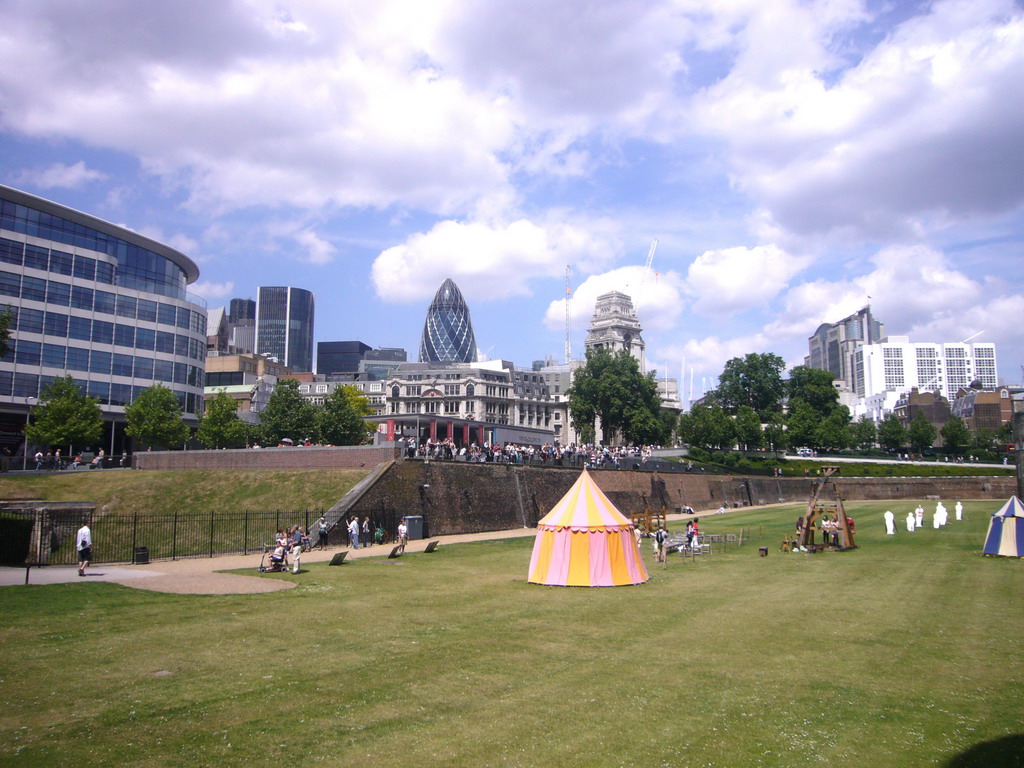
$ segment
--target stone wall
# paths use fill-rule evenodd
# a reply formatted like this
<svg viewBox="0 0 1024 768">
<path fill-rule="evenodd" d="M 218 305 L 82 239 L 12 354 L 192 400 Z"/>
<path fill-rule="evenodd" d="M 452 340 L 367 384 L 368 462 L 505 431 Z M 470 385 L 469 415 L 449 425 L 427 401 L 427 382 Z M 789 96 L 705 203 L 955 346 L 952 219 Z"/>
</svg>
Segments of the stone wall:
<svg viewBox="0 0 1024 768">
<path fill-rule="evenodd" d="M 393 530 L 401 516 L 423 515 L 427 536 L 487 531 L 534 526 L 574 483 L 580 470 L 569 468 L 408 461 L 397 462 L 344 513 L 370 516 L 373 521 Z M 678 474 L 605 470 L 590 472 L 601 489 L 626 514 L 635 509 L 667 507 L 671 513 L 688 504 L 698 512 L 730 507 L 786 502 L 806 503 L 815 478 L 780 478 L 709 475 L 701 473 Z M 903 478 L 837 478 L 844 500 L 921 499 L 934 495 L 946 499 L 1005 499 L 1014 492 L 1015 480 L 1010 477 Z"/>
<path fill-rule="evenodd" d="M 353 468 L 371 468 L 382 462 L 398 458 L 399 449 L 391 444 L 372 446 L 332 447 L 311 446 L 305 447 L 219 450 L 139 452 L 132 456 L 134 468 L 151 470 L 188 469 L 251 470 Z"/>
</svg>

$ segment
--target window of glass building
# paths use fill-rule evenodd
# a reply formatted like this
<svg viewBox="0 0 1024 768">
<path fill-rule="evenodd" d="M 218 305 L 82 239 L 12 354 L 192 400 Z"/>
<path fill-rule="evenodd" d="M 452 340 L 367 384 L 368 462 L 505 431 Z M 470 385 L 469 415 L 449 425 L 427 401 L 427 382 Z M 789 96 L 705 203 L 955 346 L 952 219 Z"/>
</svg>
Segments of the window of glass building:
<svg viewBox="0 0 1024 768">
<path fill-rule="evenodd" d="M 94 320 L 92 327 L 92 340 L 98 343 L 113 344 L 113 335 L 114 323 L 106 321 Z"/>
<path fill-rule="evenodd" d="M 40 365 L 41 343 L 37 342 L 29 341 L 25 339 L 18 339 L 16 344 L 15 353 L 15 363 L 21 365 Z"/>
<path fill-rule="evenodd" d="M 13 379 L 12 395 L 15 397 L 37 397 L 39 393 L 39 376 L 35 374 L 15 373 Z"/>
<path fill-rule="evenodd" d="M 157 302 L 139 298 L 138 302 L 137 311 L 138 320 L 142 320 L 155 322 L 157 319 Z"/>
<path fill-rule="evenodd" d="M 80 279 L 95 280 L 96 274 L 96 261 L 91 258 L 79 255 L 74 255 L 73 276 Z"/>
<path fill-rule="evenodd" d="M 77 347 L 69 346 L 67 349 L 67 368 L 70 370 L 87 371 L 89 366 L 89 350 Z"/>
<path fill-rule="evenodd" d="M 149 329 L 140 327 L 135 329 L 135 345 L 137 349 L 151 350 L 155 349 L 156 331 Z"/>
<path fill-rule="evenodd" d="M 132 326 L 128 326 L 119 323 L 115 325 L 115 344 L 120 346 L 131 347 L 135 347 L 135 328 Z"/>
<path fill-rule="evenodd" d="M 14 316 L 14 322 L 12 327 L 20 332 L 42 333 L 44 325 L 44 311 L 24 307 L 17 310 Z"/>
<path fill-rule="evenodd" d="M 45 302 L 46 288 L 47 281 L 44 279 L 27 276 L 22 276 L 22 283 L 21 298 L 43 302 Z"/>
<path fill-rule="evenodd" d="M 156 336 L 155 351 L 166 354 L 173 354 L 174 350 L 174 335 L 175 334 L 163 331 L 157 331 Z"/>
<path fill-rule="evenodd" d="M 48 303 L 64 306 L 70 306 L 71 287 L 69 284 L 52 281 L 47 281 L 47 299 Z"/>
<path fill-rule="evenodd" d="M 23 259 L 24 245 L 20 242 L 9 240 L 4 238 L 0 238 L 0 262 L 18 265 L 23 265 Z"/>
<path fill-rule="evenodd" d="M 94 296 L 94 308 L 96 312 L 110 314 L 114 314 L 115 310 L 115 295 L 109 292 L 100 290 L 96 290 Z"/>
<path fill-rule="evenodd" d="M 93 290 L 80 286 L 72 286 L 71 293 L 71 307 L 91 311 L 93 308 Z"/>
<path fill-rule="evenodd" d="M 16 297 L 20 297 L 20 276 L 10 273 L 0 271 L 0 294 Z"/>
<path fill-rule="evenodd" d="M 64 368 L 66 360 L 66 346 L 44 343 L 42 351 L 42 365 L 55 368 Z"/>
<path fill-rule="evenodd" d="M 93 373 L 109 376 L 111 372 L 111 353 L 93 349 L 90 354 L 90 362 L 89 371 Z"/>
<path fill-rule="evenodd" d="M 49 335 L 57 336 L 66 338 L 68 334 L 68 328 L 69 322 L 68 315 L 60 313 L 46 311 L 45 315 L 44 324 L 45 333 Z"/>
<path fill-rule="evenodd" d="M 137 299 L 133 297 L 122 295 L 116 296 L 116 308 L 115 313 L 119 316 L 132 319 L 136 318 Z"/>
<path fill-rule="evenodd" d="M 134 375 L 136 378 L 147 379 L 153 379 L 153 361 L 151 358 L 141 357 L 136 357 L 135 360 L 134 371 L 135 371 Z"/>
<path fill-rule="evenodd" d="M 74 339 L 86 341 L 91 341 L 91 329 L 92 321 L 88 318 L 74 316 L 70 316 L 69 329 L 68 337 Z"/>
<path fill-rule="evenodd" d="M 112 374 L 120 376 L 131 377 L 133 372 L 133 356 L 119 353 L 114 353 L 112 360 Z"/>
<path fill-rule="evenodd" d="M 172 305 L 161 303 L 158 306 L 158 310 L 157 319 L 160 324 L 169 325 L 175 325 L 176 319 L 176 308 Z"/>
<path fill-rule="evenodd" d="M 61 252 L 62 251 L 51 250 L 50 255 L 50 272 L 69 276 L 73 276 L 73 258 L 72 254 Z"/>
<path fill-rule="evenodd" d="M 47 271 L 49 266 L 49 254 L 48 249 L 26 244 L 24 258 L 24 266 L 41 270 Z"/>
<path fill-rule="evenodd" d="M 125 384 L 111 383 L 110 390 L 110 404 L 123 406 L 130 404 L 132 386 Z"/>
</svg>

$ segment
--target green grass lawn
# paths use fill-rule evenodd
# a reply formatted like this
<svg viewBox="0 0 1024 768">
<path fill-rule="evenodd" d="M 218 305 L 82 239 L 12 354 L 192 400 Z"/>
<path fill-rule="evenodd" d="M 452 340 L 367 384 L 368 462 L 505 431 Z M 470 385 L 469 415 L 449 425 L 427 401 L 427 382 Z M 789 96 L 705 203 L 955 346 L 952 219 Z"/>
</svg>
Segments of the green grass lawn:
<svg viewBox="0 0 1024 768">
<path fill-rule="evenodd" d="M 213 470 L 133 471 L 98 471 L 80 470 L 38 475 L 11 475 L 0 478 L 0 499 L 41 499 L 57 501 L 96 501 L 98 509 L 106 512 L 171 514 L 181 510 L 198 511 L 242 512 L 246 510 L 299 509 L 331 508 L 369 471 L 364 469 L 324 469 L 316 470 L 217 471 Z"/>
<path fill-rule="evenodd" d="M 885 537 L 880 503 L 849 504 L 861 547 L 852 552 L 811 555 L 778 553 L 778 543 L 802 509 L 794 506 L 702 518 L 706 532 L 730 532 L 746 525 L 763 538 L 714 556 L 654 566 L 646 541 L 644 552 L 653 577 L 643 586 L 605 589 L 548 588 L 525 583 L 532 538 L 444 547 L 434 554 L 353 561 L 340 568 L 314 564 L 296 578 L 299 588 L 267 595 L 210 597 L 162 595 L 99 583 L 0 588 L 4 625 L 0 640 L 0 763 L 6 766 L 410 766 L 824 766 L 1021 765 L 1017 762 L 955 760 L 959 754 L 1002 738 L 1012 751 L 1024 744 L 1024 603 L 1024 563 L 978 555 L 993 502 L 971 501 L 965 523 Z M 889 506 L 900 521 L 916 501 L 898 501 Z"/>
</svg>

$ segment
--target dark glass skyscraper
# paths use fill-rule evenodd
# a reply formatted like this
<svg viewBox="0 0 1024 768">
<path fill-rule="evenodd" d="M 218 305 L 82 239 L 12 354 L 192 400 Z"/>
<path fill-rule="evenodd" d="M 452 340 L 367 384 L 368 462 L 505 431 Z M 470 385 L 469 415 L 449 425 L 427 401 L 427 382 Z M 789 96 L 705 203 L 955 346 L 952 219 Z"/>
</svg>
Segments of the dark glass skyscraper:
<svg viewBox="0 0 1024 768">
<path fill-rule="evenodd" d="M 449 277 L 440 286 L 427 312 L 420 348 L 419 362 L 475 362 L 477 355 L 475 338 L 471 323 L 469 310 L 459 289 Z"/>
<path fill-rule="evenodd" d="M 256 353 L 273 356 L 296 372 L 310 372 L 313 368 L 314 297 L 310 291 L 291 287 L 259 287 L 256 305 Z"/>
</svg>

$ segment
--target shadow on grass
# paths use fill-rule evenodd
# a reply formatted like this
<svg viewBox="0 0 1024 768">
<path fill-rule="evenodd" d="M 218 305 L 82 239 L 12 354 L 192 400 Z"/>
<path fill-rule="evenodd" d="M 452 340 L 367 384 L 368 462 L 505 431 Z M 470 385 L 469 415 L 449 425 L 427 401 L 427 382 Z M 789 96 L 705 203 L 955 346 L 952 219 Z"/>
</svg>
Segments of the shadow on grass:
<svg viewBox="0 0 1024 768">
<path fill-rule="evenodd" d="M 945 764 L 945 768 L 1024 768 L 1024 734 L 1017 734 L 979 743 L 953 757 Z"/>
</svg>

